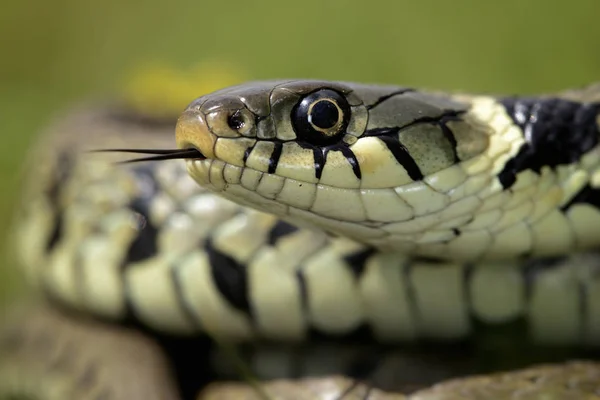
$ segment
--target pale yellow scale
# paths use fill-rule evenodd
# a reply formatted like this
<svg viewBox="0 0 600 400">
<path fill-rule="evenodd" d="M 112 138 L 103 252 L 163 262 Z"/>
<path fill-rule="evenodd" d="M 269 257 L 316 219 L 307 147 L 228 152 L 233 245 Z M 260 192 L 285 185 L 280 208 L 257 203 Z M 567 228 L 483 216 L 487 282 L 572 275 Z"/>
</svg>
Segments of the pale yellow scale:
<svg viewBox="0 0 600 400">
<path fill-rule="evenodd" d="M 284 184 L 282 189 L 276 197 L 276 201 L 284 203 L 292 207 L 305 210 L 309 209 L 314 204 L 317 188 L 315 184 L 307 183 L 293 179 L 285 178 Z"/>
<path fill-rule="evenodd" d="M 396 194 L 408 204 L 412 212 L 416 216 L 421 216 L 431 214 L 440 210 L 448 206 L 451 200 L 447 195 L 438 191 L 432 189 L 429 185 L 416 182 L 395 189 Z M 397 220 L 396 218 L 392 218 L 391 221 Z M 452 167 L 449 169 L 458 169 L 453 167 Z"/>
<path fill-rule="evenodd" d="M 81 264 L 75 267 L 81 269 L 82 279 L 79 290 L 83 298 L 82 302 L 86 307 L 103 316 L 116 318 L 124 314 L 125 308 L 124 288 L 122 282 L 123 278 L 121 274 L 121 262 L 126 256 L 127 249 L 137 232 L 139 222 L 130 211 L 122 209 L 113 213 L 102 220 L 103 229 L 101 234 L 93 234 L 86 238 L 77 252 Z"/>
<path fill-rule="evenodd" d="M 504 323 L 516 319 L 520 317 L 525 306 L 525 283 L 522 277 L 519 264 L 514 263 L 501 263 L 492 265 L 483 265 L 473 270 L 469 290 L 472 307 L 472 313 L 481 321 L 492 324 Z"/>
<path fill-rule="evenodd" d="M 117 318 L 123 315 L 125 311 L 125 305 L 124 290 L 119 265 L 125 253 L 120 249 L 123 243 L 116 243 L 113 239 L 98 235 L 89 237 L 81 246 L 80 252 L 81 256 L 81 267 L 83 271 L 83 278 L 82 282 L 84 297 L 83 301 L 87 308 L 104 317 Z"/>
<path fill-rule="evenodd" d="M 268 233 L 278 220 L 274 216 L 254 211 L 239 214 L 222 224 L 214 234 L 212 240 L 213 246 L 222 253 L 228 255 L 241 264 L 248 262 L 254 254 L 263 244 L 266 240 Z"/>
<path fill-rule="evenodd" d="M 351 271 L 347 268 L 346 264 L 328 249 L 324 249 L 311 257 L 304 262 L 302 269 L 306 282 L 307 288 L 310 293 L 308 297 L 308 317 L 312 325 L 323 332 L 331 334 L 340 334 L 357 329 L 364 318 L 364 308 L 360 298 L 356 295 L 357 285 Z"/>
<path fill-rule="evenodd" d="M 291 142 L 287 142 L 282 145 L 282 152 L 278 162 L 275 173 L 288 179 L 309 183 L 316 184 L 318 181 L 315 174 L 314 165 L 314 158 L 312 150 L 301 148 L 298 144 Z"/>
<path fill-rule="evenodd" d="M 270 199 L 275 199 L 283 189 L 285 179 L 277 175 L 271 174 L 264 174 L 260 180 L 259 184 L 256 188 L 256 192 L 263 197 Z"/>
<path fill-rule="evenodd" d="M 128 269 L 125 282 L 127 286 L 130 300 L 134 306 L 135 315 L 149 327 L 162 331 L 167 331 L 179 333 L 189 333 L 195 330 L 194 322 L 189 320 L 178 300 L 178 289 L 172 278 L 174 263 L 178 260 L 174 257 L 162 256 L 132 264 Z M 153 287 L 151 291 L 147 291 L 149 287 Z"/>
<path fill-rule="evenodd" d="M 364 300 L 366 318 L 373 330 L 375 337 L 384 342 L 389 341 L 408 340 L 418 337 L 416 318 L 413 311 L 410 296 L 407 290 L 406 276 L 399 272 L 407 261 L 401 256 L 395 253 L 383 253 L 372 258 L 368 261 L 360 283 L 360 294 Z"/>
<path fill-rule="evenodd" d="M 327 160 L 322 171 L 321 177 L 319 181 L 320 184 L 331 187 L 339 187 L 339 183 L 343 181 L 343 188 L 356 189 L 360 188 L 362 183 L 360 179 L 357 178 L 345 156 L 339 151 L 330 151 L 327 155 Z"/>
<path fill-rule="evenodd" d="M 443 266 L 416 262 L 410 276 L 414 289 L 415 301 L 417 312 L 416 324 L 421 336 L 429 338 L 444 339 L 458 338 L 466 336 L 470 330 L 470 318 L 464 297 L 465 289 L 462 269 L 457 265 L 448 264 Z"/>
<path fill-rule="evenodd" d="M 253 169 L 262 172 L 268 172 L 269 159 L 275 148 L 275 143 L 268 141 L 257 141 L 254 145 L 246 161 L 246 165 L 247 169 Z"/>
<path fill-rule="evenodd" d="M 357 190 L 348 190 L 340 188 L 318 184 L 316 192 L 315 200 L 310 210 L 315 214 L 323 214 L 327 215 L 332 219 L 338 219 L 344 221 L 353 221 L 360 222 L 366 220 L 366 211 L 361 200 L 361 193 Z"/>
<path fill-rule="evenodd" d="M 361 188 L 369 189 L 386 188 L 394 187 L 401 183 L 407 183 L 412 182 L 405 169 L 400 166 L 395 160 L 392 154 L 387 148 L 383 142 L 374 137 L 366 137 L 359 140 L 351 147 L 359 163 L 362 172 L 361 183 Z"/>
<path fill-rule="evenodd" d="M 253 315 L 257 329 L 266 338 L 277 340 L 299 340 L 305 337 L 305 333 L 307 329 L 307 322 L 304 317 L 301 290 L 293 269 L 281 265 L 281 263 L 290 263 L 294 259 L 286 258 L 291 254 L 276 248 L 262 248 L 248 266 L 249 282 L 249 294 L 253 300 Z"/>
<path fill-rule="evenodd" d="M 571 207 L 567 212 L 567 216 L 573 229 L 573 233 L 578 243 L 582 246 L 588 247 L 594 245 L 597 239 L 597 227 L 600 226 L 600 214 L 594 206 L 585 204 L 578 204 Z"/>
<path fill-rule="evenodd" d="M 249 282 L 249 294 L 253 301 L 253 316 L 258 330 L 266 338 L 278 340 L 298 340 L 304 338 L 308 327 L 308 322 L 304 314 L 301 289 L 297 278 L 297 274 L 304 262 L 317 252 L 329 245 L 326 236 L 321 233 L 304 230 L 299 230 L 278 240 L 273 247 L 264 247 L 259 250 L 248 266 Z M 333 246 L 330 250 L 336 254 L 343 254 L 344 249 Z"/>
<path fill-rule="evenodd" d="M 404 201 L 398 197 L 395 191 L 391 189 L 360 189 L 361 200 L 368 220 L 376 222 L 401 221 L 407 220 L 413 217 L 414 213 L 414 209 Z"/>
<path fill-rule="evenodd" d="M 564 268 L 550 271 L 537 277 L 533 286 L 528 308 L 529 318 L 531 322 L 531 329 L 530 333 L 535 340 L 540 343 L 561 343 L 576 342 L 581 335 L 582 321 L 582 315 L 580 311 L 579 296 L 579 281 L 575 275 L 579 270 Z"/>
</svg>

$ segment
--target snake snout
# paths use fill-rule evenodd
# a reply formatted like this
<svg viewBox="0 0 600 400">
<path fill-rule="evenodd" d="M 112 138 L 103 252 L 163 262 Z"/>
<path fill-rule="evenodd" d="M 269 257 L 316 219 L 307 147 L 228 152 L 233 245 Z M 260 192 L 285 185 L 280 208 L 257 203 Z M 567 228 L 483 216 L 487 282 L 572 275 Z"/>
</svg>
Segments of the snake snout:
<svg viewBox="0 0 600 400">
<path fill-rule="evenodd" d="M 215 135 L 211 132 L 206 123 L 206 119 L 202 113 L 198 111 L 188 109 L 179 117 L 176 127 L 176 143 L 178 148 L 185 149 L 193 148 L 198 150 L 205 158 L 215 158 L 214 152 L 214 148 L 216 141 Z"/>
</svg>

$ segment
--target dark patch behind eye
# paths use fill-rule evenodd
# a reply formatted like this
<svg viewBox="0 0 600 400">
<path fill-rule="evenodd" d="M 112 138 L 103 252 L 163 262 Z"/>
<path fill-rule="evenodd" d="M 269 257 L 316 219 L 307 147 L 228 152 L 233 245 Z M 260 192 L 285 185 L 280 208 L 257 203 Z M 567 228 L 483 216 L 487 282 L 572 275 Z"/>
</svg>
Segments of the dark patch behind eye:
<svg viewBox="0 0 600 400">
<path fill-rule="evenodd" d="M 515 183 L 517 173 L 529 169 L 539 174 L 543 166 L 554 167 L 575 162 L 584 154 L 598 144 L 600 134 L 596 120 L 600 111 L 600 103 L 592 103 L 586 104 L 555 98 L 546 99 L 538 98 L 505 98 L 500 101 L 515 124 L 521 128 L 524 134 L 525 142 L 515 156 L 506 163 L 498 178 L 505 189 L 510 187 Z"/>
</svg>

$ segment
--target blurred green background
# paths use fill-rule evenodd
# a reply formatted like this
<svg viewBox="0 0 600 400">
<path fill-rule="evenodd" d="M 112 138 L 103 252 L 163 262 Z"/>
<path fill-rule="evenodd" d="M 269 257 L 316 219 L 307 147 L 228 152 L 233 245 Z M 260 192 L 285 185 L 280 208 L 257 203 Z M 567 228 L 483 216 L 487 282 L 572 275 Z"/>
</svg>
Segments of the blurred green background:
<svg viewBox="0 0 600 400">
<path fill-rule="evenodd" d="M 164 64 L 184 69 L 204 60 L 215 60 L 234 65 L 249 79 L 299 77 L 394 83 L 439 89 L 513 93 L 544 92 L 582 85 L 600 79 L 600 2 L 596 0 L 513 0 L 491 1 L 397 0 L 393 1 L 309 0 L 214 1 L 190 0 L 108 0 L 100 1 L 70 0 L 27 0 L 18 2 L 3 1 L 0 10 L 0 229 L 4 236 L 17 199 L 20 176 L 18 172 L 27 148 L 52 114 L 81 100 L 122 92 L 123 81 L 135 70 L 147 64 Z M 5 269 L 0 274 L 0 288 L 5 295 L 14 284 Z"/>
</svg>

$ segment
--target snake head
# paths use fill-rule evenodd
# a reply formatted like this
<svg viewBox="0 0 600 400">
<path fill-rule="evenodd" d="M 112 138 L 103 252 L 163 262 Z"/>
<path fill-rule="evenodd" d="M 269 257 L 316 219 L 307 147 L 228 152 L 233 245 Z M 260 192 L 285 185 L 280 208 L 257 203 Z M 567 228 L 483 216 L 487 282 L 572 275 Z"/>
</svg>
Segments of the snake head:
<svg viewBox="0 0 600 400">
<path fill-rule="evenodd" d="M 471 100 L 458 101 L 455 97 L 420 92 L 407 88 L 305 80 L 289 81 L 253 82 L 221 90 L 201 97 L 192 102 L 178 119 L 176 139 L 179 149 L 195 149 L 206 158 L 187 159 L 188 172 L 198 183 L 228 199 L 278 216 L 297 225 L 314 227 L 381 248 L 409 252 L 455 239 L 460 225 L 472 218 L 480 202 L 468 195 L 485 189 L 491 180 L 490 170 L 498 167 L 484 154 L 491 146 L 492 127 L 469 111 L 473 108 Z M 501 156 L 510 146 L 494 147 Z"/>
</svg>

